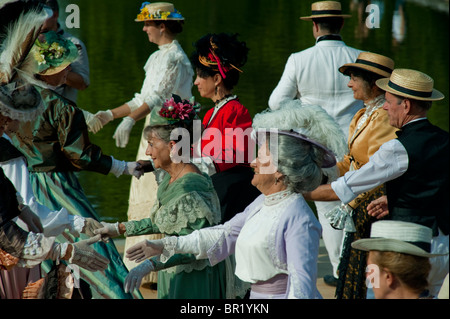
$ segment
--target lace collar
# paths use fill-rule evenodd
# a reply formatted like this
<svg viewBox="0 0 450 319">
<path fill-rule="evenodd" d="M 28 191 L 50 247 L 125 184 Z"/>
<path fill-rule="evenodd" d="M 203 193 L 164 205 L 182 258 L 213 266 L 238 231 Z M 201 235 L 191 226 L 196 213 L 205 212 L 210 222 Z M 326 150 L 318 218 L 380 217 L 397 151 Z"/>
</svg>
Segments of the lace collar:
<svg viewBox="0 0 450 319">
<path fill-rule="evenodd" d="M 277 204 L 283 201 L 290 196 L 290 195 L 294 193 L 290 190 L 286 190 L 279 192 L 266 196 L 265 195 L 264 204 L 267 206 L 272 206 Z"/>
<path fill-rule="evenodd" d="M 380 95 L 365 104 L 366 108 L 366 113 L 370 113 L 371 114 L 377 109 L 383 106 L 384 102 L 384 95 Z"/>
<path fill-rule="evenodd" d="M 172 46 L 176 46 L 178 43 L 178 41 L 177 40 L 173 40 L 172 42 L 158 46 L 159 49 L 162 50 L 167 50 L 171 48 Z"/>
<path fill-rule="evenodd" d="M 385 100 L 384 99 L 384 95 L 379 95 L 379 96 L 366 103 L 365 104 L 366 109 L 364 113 L 361 117 L 358 122 L 353 136 L 351 140 L 352 141 L 361 128 L 362 128 L 373 113 L 375 111 L 383 106 Z"/>
</svg>

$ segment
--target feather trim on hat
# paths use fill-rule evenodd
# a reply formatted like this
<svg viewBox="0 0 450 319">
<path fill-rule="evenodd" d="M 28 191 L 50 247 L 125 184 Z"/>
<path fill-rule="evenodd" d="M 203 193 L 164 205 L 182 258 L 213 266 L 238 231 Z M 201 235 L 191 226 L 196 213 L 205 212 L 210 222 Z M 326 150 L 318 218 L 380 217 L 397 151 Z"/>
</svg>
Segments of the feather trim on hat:
<svg viewBox="0 0 450 319">
<path fill-rule="evenodd" d="M 18 19 L 9 24 L 6 28 L 6 35 L 2 41 L 0 48 L 0 80 L 2 84 L 8 83 L 13 80 L 17 70 L 21 65 L 28 54 L 41 30 L 41 27 L 49 15 L 43 9 L 38 7 L 21 14 Z"/>
<path fill-rule="evenodd" d="M 303 105 L 300 100 L 287 101 L 282 103 L 280 108 L 276 110 L 267 110 L 254 116 L 253 123 L 253 129 L 265 129 L 294 130 L 299 133 L 303 134 L 312 139 L 325 146 L 332 151 L 333 151 L 339 161 L 342 160 L 344 155 L 348 153 L 348 148 L 344 133 L 335 120 L 321 107 L 317 105 Z"/>
</svg>

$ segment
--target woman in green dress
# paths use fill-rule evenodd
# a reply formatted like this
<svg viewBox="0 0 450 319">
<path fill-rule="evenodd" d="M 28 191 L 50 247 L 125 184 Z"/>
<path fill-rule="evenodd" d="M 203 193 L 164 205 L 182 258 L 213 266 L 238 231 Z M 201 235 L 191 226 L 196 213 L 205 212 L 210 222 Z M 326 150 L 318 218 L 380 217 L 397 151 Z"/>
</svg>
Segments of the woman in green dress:
<svg viewBox="0 0 450 319">
<path fill-rule="evenodd" d="M 196 230 L 218 224 L 221 218 L 220 203 L 209 176 L 200 172 L 198 168 L 189 161 L 190 155 L 190 147 L 193 143 L 192 136 L 200 136 L 193 133 L 193 123 L 196 118 L 196 112 L 192 104 L 186 101 L 177 101 L 175 97 L 165 102 L 162 107 L 155 107 L 152 111 L 150 125 L 144 129 L 144 133 L 148 141 L 147 155 L 151 157 L 154 169 L 162 168 L 167 173 L 157 191 L 157 199 L 150 213 L 150 217 L 142 220 L 108 224 L 104 222 L 105 228 L 94 231 L 106 237 L 114 237 L 124 234 L 131 236 L 160 233 L 172 236 L 180 236 L 189 234 Z M 145 260 L 135 268 L 131 270 L 125 281 L 125 291 L 132 291 L 139 288 L 143 277 L 152 271 L 158 271 L 158 299 L 222 299 L 227 297 L 226 286 L 226 263 L 221 263 L 212 267 L 208 260 L 196 260 L 194 255 L 180 254 L 174 256 L 165 264 L 154 258 Z M 181 139 L 176 129 L 180 129 Z M 145 245 L 146 240 L 137 245 Z"/>
<path fill-rule="evenodd" d="M 33 121 L 20 123 L 15 131 L 9 131 L 13 145 L 26 157 L 33 192 L 38 202 L 52 210 L 58 210 L 64 207 L 72 214 L 100 221 L 100 217 L 86 196 L 75 173 L 82 170 L 105 174 L 111 173 L 118 177 L 122 175 L 131 175 L 140 176 L 137 163 L 120 161 L 103 153 L 100 147 L 91 143 L 89 139 L 86 122 L 82 111 L 74 103 L 67 100 L 52 89 L 64 83 L 71 64 L 78 57 L 78 50 L 72 42 L 64 39 L 52 30 L 39 36 L 18 71 L 19 78 L 35 87 L 45 107 L 44 112 Z M 80 269 L 82 298 L 109 299 L 122 299 L 143 298 L 139 292 L 132 294 L 124 292 L 123 283 L 128 272 L 114 243 L 100 243 L 93 244 L 93 248 L 111 261 L 104 274 L 98 272 L 94 273 Z M 66 242 L 69 235 L 74 242 L 80 240 L 69 234 L 57 236 L 57 242 Z M 52 264 L 46 263 L 42 265 L 45 272 L 51 271 Z M 84 289 L 86 281 L 90 288 Z"/>
</svg>

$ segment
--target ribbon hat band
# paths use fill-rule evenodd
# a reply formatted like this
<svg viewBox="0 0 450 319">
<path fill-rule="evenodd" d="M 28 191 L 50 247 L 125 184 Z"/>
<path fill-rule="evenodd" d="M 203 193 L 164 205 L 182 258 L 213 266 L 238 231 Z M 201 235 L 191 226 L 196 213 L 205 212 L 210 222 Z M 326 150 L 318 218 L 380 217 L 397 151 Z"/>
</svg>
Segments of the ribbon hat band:
<svg viewBox="0 0 450 319">
<path fill-rule="evenodd" d="M 431 97 L 433 92 L 426 92 L 418 91 L 410 89 L 405 88 L 396 84 L 391 81 L 389 81 L 388 86 L 393 89 L 400 92 L 407 94 L 424 98 L 428 98 Z"/>
</svg>

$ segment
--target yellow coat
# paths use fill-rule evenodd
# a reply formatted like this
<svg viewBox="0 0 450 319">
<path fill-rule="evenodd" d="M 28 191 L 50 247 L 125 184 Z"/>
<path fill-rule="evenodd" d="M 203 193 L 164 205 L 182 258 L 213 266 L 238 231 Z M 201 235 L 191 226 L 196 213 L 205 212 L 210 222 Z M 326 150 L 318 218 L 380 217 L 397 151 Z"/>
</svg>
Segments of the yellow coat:
<svg viewBox="0 0 450 319">
<path fill-rule="evenodd" d="M 344 157 L 342 161 L 337 164 L 341 177 L 350 170 L 350 166 L 353 165 L 353 169 L 356 170 L 360 168 L 369 161 L 369 159 L 379 148 L 383 144 L 392 139 L 396 138 L 396 132 L 398 129 L 390 125 L 387 112 L 380 107 L 373 112 L 356 134 L 357 135 L 353 136 L 358 122 L 365 112 L 367 108 L 364 108 L 358 111 L 353 118 L 349 128 L 349 138 L 348 143 L 350 152 Z M 365 197 L 369 194 L 365 193 L 362 194 L 349 205 L 356 209 L 355 203 L 359 202 L 363 199 L 360 197 Z"/>
</svg>

